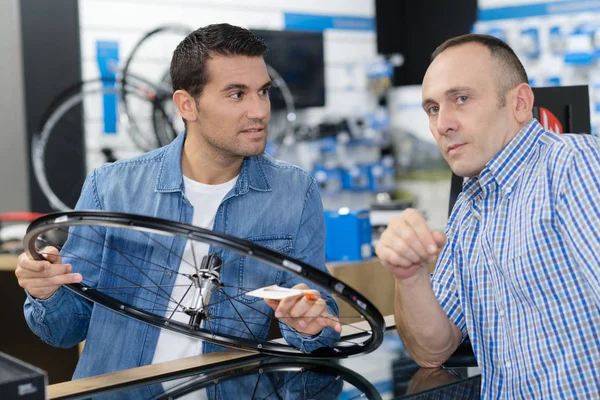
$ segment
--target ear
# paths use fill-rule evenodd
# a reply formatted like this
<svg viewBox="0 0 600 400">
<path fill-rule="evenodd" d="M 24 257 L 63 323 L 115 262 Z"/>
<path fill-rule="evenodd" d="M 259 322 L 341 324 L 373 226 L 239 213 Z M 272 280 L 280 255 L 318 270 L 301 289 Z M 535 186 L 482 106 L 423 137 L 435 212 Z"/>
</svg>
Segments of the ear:
<svg viewBox="0 0 600 400">
<path fill-rule="evenodd" d="M 534 95 L 532 90 L 530 86 L 526 83 L 521 83 L 514 89 L 516 97 L 516 102 L 514 108 L 516 120 L 521 124 L 528 122 L 533 116 L 532 110 L 533 110 L 534 99 Z"/>
<path fill-rule="evenodd" d="M 180 114 L 182 118 L 189 122 L 196 121 L 198 117 L 197 112 L 196 101 L 187 91 L 183 90 L 177 90 L 173 95 L 173 101 L 177 107 Z"/>
</svg>

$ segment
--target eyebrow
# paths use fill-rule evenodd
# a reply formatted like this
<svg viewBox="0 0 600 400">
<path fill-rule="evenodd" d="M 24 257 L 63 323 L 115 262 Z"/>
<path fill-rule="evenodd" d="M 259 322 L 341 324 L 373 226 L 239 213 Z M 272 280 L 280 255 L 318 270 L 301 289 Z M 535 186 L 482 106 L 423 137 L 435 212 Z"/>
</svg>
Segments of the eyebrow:
<svg viewBox="0 0 600 400">
<path fill-rule="evenodd" d="M 246 90 L 249 88 L 248 85 L 240 83 L 231 83 L 226 86 L 222 89 L 222 93 L 223 92 L 229 91 L 235 89 L 242 90 Z M 270 80 L 263 84 L 260 89 L 264 89 L 272 86 L 272 81 Z"/>
<path fill-rule="evenodd" d="M 455 87 L 449 89 L 445 91 L 445 96 L 447 96 L 461 92 L 468 91 L 472 89 L 468 87 Z M 425 108 L 426 105 L 430 103 L 436 103 L 436 101 L 431 98 L 428 98 L 422 101 L 422 108 Z"/>
</svg>

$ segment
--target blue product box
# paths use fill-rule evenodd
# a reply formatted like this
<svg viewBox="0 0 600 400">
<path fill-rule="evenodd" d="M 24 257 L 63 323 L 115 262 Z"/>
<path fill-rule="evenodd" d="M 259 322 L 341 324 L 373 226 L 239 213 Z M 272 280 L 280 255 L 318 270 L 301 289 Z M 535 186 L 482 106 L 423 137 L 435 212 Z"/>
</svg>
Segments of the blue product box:
<svg viewBox="0 0 600 400">
<path fill-rule="evenodd" d="M 326 258 L 328 262 L 335 261 L 358 261 L 371 258 L 373 254 L 372 241 L 372 230 L 370 219 L 369 210 L 352 210 L 348 208 L 341 208 L 337 210 L 327 210 L 324 212 L 325 216 L 326 230 Z"/>
</svg>

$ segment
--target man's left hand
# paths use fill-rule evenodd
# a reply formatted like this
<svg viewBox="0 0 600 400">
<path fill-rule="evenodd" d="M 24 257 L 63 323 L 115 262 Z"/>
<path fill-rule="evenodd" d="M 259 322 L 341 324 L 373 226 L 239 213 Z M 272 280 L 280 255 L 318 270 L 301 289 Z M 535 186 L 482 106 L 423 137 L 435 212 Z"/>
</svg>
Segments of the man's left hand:
<svg viewBox="0 0 600 400">
<path fill-rule="evenodd" d="M 281 300 L 275 300 L 265 299 L 265 301 L 275 312 L 275 317 L 281 320 L 282 322 L 304 335 L 311 336 L 317 335 L 327 326 L 331 326 L 336 332 L 341 332 L 341 325 L 338 319 L 327 312 L 326 303 L 321 297 L 317 290 L 312 290 L 300 295 L 285 298 Z M 292 287 L 294 289 L 306 290 L 310 288 L 305 284 L 301 283 Z"/>
</svg>

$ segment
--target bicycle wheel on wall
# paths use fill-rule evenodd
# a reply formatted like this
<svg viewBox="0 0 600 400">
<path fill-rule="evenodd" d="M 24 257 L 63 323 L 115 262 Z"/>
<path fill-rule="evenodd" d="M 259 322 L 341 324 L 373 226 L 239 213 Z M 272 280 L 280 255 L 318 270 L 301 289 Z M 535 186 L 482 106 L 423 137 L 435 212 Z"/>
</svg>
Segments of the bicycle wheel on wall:
<svg viewBox="0 0 600 400">
<path fill-rule="evenodd" d="M 193 29 L 183 25 L 171 24 L 157 27 L 147 32 L 136 42 L 124 63 L 121 73 L 121 87 L 125 88 L 140 79 L 153 83 L 156 88 L 156 103 L 157 107 L 149 117 L 152 121 L 152 131 L 154 135 L 154 142 L 139 140 L 138 136 L 131 138 L 142 151 L 148 151 L 168 144 L 185 128 L 178 111 L 172 102 L 172 88 L 170 79 L 169 68 L 173 52 L 177 46 Z M 122 90 L 120 96 L 124 111 L 131 123 L 135 124 L 140 117 L 139 108 L 136 98 L 132 97 L 127 91 Z M 142 121 L 146 121 L 146 115 Z"/>
<path fill-rule="evenodd" d="M 131 78 L 131 84 L 124 88 L 105 85 L 107 79 L 97 79 L 81 82 L 63 91 L 49 108 L 42 119 L 38 133 L 32 137 L 31 153 L 33 173 L 41 190 L 54 210 L 70 210 L 74 208 L 88 170 L 109 161 L 103 151 L 107 147 L 104 142 L 120 143 L 123 151 L 129 156 L 139 154 L 134 147 L 114 136 L 104 137 L 101 117 L 103 96 L 127 93 L 127 97 L 134 98 L 146 110 L 147 118 L 145 124 L 129 121 L 121 111 L 117 122 L 118 131 L 124 131 L 155 149 L 158 145 L 152 131 L 152 115 L 161 113 L 166 117 L 166 113 L 157 102 L 156 89 L 148 82 Z M 78 172 L 77 178 L 66 182 L 60 175 L 51 173 L 58 166 L 66 163 Z M 74 149 L 73 143 L 81 138 L 80 128 L 83 124 L 85 131 L 84 155 Z"/>
<path fill-rule="evenodd" d="M 328 274 L 285 254 L 288 244 L 284 241 L 271 243 L 278 251 L 228 235 L 177 222 L 129 214 L 92 211 L 75 211 L 48 215 L 35 220 L 28 229 L 23 243 L 35 259 L 42 259 L 45 246 L 59 247 L 64 261 L 73 265 L 73 271 L 82 273 L 83 283 L 65 286 L 70 290 L 104 307 L 155 326 L 220 345 L 260 351 L 269 354 L 305 357 L 338 358 L 373 351 L 383 341 L 384 321 L 380 313 L 364 296 Z M 343 338 L 338 341 L 322 342 L 314 338 L 320 347 L 309 352 L 290 345 L 283 339 L 268 340 L 268 334 L 275 319 L 272 311 L 262 299 L 247 295 L 250 291 L 270 285 L 289 287 L 300 282 L 319 290 L 323 297 L 333 296 L 336 301 L 348 303 L 353 311 L 338 317 L 343 329 Z M 279 325 L 283 334 L 297 332 L 289 328 L 284 318 Z M 219 311 L 223 305 L 234 312 L 225 315 Z M 187 245 L 191 251 L 183 253 Z M 363 325 L 353 323 L 358 319 Z M 182 258 L 180 254 L 191 255 Z"/>
</svg>

